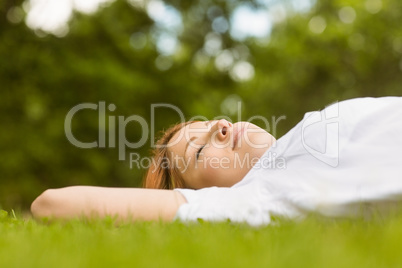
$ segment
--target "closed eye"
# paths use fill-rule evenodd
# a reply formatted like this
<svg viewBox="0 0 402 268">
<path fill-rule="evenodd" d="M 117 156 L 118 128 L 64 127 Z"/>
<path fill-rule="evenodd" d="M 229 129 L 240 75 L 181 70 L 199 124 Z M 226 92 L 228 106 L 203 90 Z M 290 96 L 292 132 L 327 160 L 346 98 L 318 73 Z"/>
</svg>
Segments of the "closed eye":
<svg viewBox="0 0 402 268">
<path fill-rule="evenodd" d="M 197 161 L 202 150 L 205 146 L 204 144 L 202 147 L 201 146 L 197 152 L 196 157 Z"/>
</svg>

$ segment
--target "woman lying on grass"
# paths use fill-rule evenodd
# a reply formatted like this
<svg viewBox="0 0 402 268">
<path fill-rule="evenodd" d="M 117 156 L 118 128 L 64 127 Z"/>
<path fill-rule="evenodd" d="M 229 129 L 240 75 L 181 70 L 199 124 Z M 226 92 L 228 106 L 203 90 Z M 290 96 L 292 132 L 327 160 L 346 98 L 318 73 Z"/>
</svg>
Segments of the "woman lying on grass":
<svg viewBox="0 0 402 268">
<path fill-rule="evenodd" d="M 272 217 L 299 218 L 311 213 L 318 213 L 327 216 L 360 216 L 364 207 L 377 211 L 381 204 L 402 199 L 402 97 L 352 99 L 331 105 L 320 112 L 307 113 L 301 122 L 277 141 L 266 131 L 248 122 L 231 123 L 225 120 L 183 123 L 170 128 L 159 141 L 154 154 L 154 165 L 149 168 L 144 185 L 147 189 L 113 188 L 78 186 L 47 190 L 32 203 L 32 214 L 38 218 L 45 217 L 63 219 L 117 216 L 119 220 L 172 220 L 176 218 L 185 221 L 193 221 L 199 219 L 214 221 L 229 220 L 236 222 L 246 222 L 252 225 L 268 224 Z"/>
</svg>

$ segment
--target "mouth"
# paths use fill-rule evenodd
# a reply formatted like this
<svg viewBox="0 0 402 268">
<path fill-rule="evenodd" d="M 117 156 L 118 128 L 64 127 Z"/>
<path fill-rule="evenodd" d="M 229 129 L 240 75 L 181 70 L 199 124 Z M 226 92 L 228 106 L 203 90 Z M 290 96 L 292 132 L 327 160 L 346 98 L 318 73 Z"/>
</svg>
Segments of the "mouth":
<svg viewBox="0 0 402 268">
<path fill-rule="evenodd" d="M 243 128 L 235 128 L 233 131 L 233 150 L 237 147 L 239 139 L 240 139 L 240 137 L 243 132 Z"/>
</svg>

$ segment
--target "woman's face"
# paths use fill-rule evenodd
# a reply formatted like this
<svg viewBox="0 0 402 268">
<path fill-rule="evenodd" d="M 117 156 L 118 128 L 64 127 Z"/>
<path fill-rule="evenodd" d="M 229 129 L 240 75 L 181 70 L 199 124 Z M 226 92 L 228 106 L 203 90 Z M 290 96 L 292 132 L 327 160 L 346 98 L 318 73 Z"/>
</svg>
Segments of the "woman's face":
<svg viewBox="0 0 402 268">
<path fill-rule="evenodd" d="M 228 187 L 232 186 L 241 180 L 269 147 L 270 147 L 276 139 L 266 131 L 251 123 L 247 122 L 238 122 L 233 124 L 223 119 L 219 120 L 199 122 L 188 124 L 172 137 L 168 145 L 169 156 L 171 161 L 177 168 L 181 174 L 187 188 L 197 189 L 214 186 L 223 187 Z"/>
</svg>

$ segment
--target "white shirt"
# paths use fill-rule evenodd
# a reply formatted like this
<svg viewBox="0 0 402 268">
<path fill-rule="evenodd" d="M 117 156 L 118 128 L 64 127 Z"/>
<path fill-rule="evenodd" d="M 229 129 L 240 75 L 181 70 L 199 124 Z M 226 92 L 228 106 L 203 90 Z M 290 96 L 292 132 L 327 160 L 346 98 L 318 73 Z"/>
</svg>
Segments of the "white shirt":
<svg viewBox="0 0 402 268">
<path fill-rule="evenodd" d="M 272 217 L 299 218 L 313 212 L 328 216 L 356 216 L 371 210 L 377 212 L 385 202 L 402 200 L 402 97 L 384 97 L 382 98 L 362 98 L 349 100 L 333 104 L 321 111 L 306 113 L 303 120 L 267 150 L 246 176 L 239 183 L 229 188 L 210 187 L 198 190 L 176 189 L 187 199 L 187 203 L 180 206 L 176 218 L 185 221 L 193 221 L 200 219 L 211 221 L 229 220 L 235 222 L 246 222 L 252 225 L 270 224 Z"/>
</svg>

